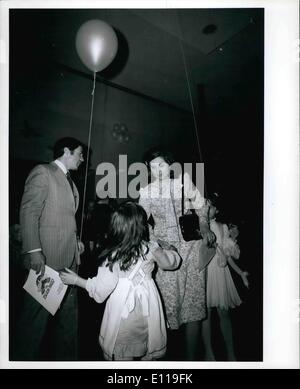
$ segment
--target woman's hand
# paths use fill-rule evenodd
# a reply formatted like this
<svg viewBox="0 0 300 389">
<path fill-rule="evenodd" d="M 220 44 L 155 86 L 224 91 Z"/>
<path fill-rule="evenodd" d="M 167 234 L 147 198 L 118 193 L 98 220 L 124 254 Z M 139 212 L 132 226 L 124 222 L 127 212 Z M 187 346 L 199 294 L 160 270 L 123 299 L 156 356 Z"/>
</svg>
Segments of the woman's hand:
<svg viewBox="0 0 300 389">
<path fill-rule="evenodd" d="M 210 230 L 209 229 L 207 230 L 202 232 L 202 236 L 204 241 L 207 245 L 209 247 L 213 247 L 216 241 L 216 237 L 214 233 Z"/>
<path fill-rule="evenodd" d="M 245 272 L 242 272 L 241 277 L 243 282 L 245 286 L 249 289 L 249 282 L 247 276 L 248 278 L 249 274 L 247 271 L 243 271 Z"/>
<path fill-rule="evenodd" d="M 60 277 L 63 283 L 69 285 L 76 285 L 78 279 L 78 275 L 74 272 L 67 268 L 65 268 L 65 271 L 61 271 L 59 274 Z"/>
</svg>

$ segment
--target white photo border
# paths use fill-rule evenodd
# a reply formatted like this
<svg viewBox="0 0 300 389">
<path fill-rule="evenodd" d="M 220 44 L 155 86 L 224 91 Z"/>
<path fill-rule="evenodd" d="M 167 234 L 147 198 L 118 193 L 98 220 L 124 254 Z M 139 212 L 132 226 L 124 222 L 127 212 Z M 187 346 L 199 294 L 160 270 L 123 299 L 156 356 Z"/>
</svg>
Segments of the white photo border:
<svg viewBox="0 0 300 389">
<path fill-rule="evenodd" d="M 159 369 L 246 369 L 258 369 L 299 368 L 299 0 L 265 0 L 239 1 L 229 0 L 217 1 L 213 0 L 159 1 L 128 1 L 124 2 L 113 0 L 108 1 L 56 0 L 1 0 L 0 5 L 0 49 L 1 117 L 0 136 L 2 185 L 0 191 L 1 216 L 0 237 L 1 255 L 0 288 L 0 368 L 27 368 L 42 369 L 47 368 L 130 369 L 148 369 L 157 368 L 156 362 L 50 362 L 12 362 L 8 360 L 8 256 L 8 138 L 8 111 L 9 80 L 8 61 L 9 50 L 8 13 L 10 8 L 125 8 L 152 8 L 265 8 L 265 93 L 264 138 L 264 225 L 263 332 L 263 362 L 257 362 L 160 362 Z"/>
</svg>

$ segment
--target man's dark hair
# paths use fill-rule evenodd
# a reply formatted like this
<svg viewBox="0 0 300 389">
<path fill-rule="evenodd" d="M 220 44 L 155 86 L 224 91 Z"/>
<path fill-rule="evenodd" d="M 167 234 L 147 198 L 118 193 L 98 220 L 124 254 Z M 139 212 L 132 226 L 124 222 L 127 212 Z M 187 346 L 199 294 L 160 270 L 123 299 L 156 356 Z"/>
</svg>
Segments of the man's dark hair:
<svg viewBox="0 0 300 389">
<path fill-rule="evenodd" d="M 60 157 L 64 154 L 64 148 L 67 147 L 71 152 L 73 151 L 80 146 L 84 147 L 83 146 L 82 142 L 75 138 L 69 137 L 66 137 L 59 139 L 55 144 L 53 148 L 53 155 L 54 159 L 56 159 Z"/>
</svg>

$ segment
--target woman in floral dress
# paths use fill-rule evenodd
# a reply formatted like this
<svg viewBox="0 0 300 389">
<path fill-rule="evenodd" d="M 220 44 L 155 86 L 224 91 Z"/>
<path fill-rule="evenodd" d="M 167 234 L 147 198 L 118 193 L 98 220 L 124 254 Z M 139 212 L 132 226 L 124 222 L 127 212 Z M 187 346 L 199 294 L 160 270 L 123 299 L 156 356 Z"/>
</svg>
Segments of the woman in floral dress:
<svg viewBox="0 0 300 389">
<path fill-rule="evenodd" d="M 200 246 L 205 242 L 214 243 L 215 235 L 210 230 L 207 221 L 207 206 L 204 198 L 193 184 L 188 174 L 184 174 L 185 211 L 189 208 L 194 208 L 200 218 L 201 232 L 203 239 L 185 242 L 182 236 L 178 220 L 181 215 L 182 179 L 181 175 L 177 178 L 171 178 L 171 164 L 175 161 L 169 153 L 158 149 L 151 149 L 145 156 L 144 160 L 151 173 L 153 180 L 150 184 L 140 190 L 139 204 L 143 206 L 147 213 L 148 217 L 152 216 L 154 223 L 154 227 L 152 231 L 152 239 L 160 239 L 176 247 L 182 259 L 181 267 L 174 271 L 166 271 L 158 269 L 156 276 L 156 281 L 161 293 L 165 307 L 169 329 L 178 329 L 181 325 L 185 325 L 186 360 L 195 360 L 200 337 L 200 323 L 206 316 L 205 269 L 199 270 L 199 264 Z"/>
</svg>

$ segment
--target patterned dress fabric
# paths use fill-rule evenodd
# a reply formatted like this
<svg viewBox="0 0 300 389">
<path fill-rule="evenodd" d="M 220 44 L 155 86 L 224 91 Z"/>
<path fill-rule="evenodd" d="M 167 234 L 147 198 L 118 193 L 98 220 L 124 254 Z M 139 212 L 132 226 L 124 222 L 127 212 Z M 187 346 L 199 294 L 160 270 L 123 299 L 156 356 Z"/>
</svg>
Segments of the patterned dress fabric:
<svg viewBox="0 0 300 389">
<path fill-rule="evenodd" d="M 140 194 L 139 204 L 143 206 L 149 218 L 151 214 L 155 222 L 154 229 L 150 229 L 152 237 L 166 241 L 176 247 L 182 259 L 181 265 L 178 270 L 169 271 L 158 269 L 155 279 L 163 299 L 168 324 L 171 329 L 178 329 L 182 324 L 204 319 L 206 315 L 205 269 L 199 272 L 197 268 L 199 258 L 199 248 L 202 241 L 184 241 L 179 227 L 178 220 L 182 213 L 181 206 L 182 188 L 181 177 L 174 179 L 166 179 L 162 181 L 156 181 L 141 189 Z M 201 213 L 205 207 L 205 200 L 197 189 L 193 184 L 188 175 L 184 175 L 185 209 L 186 211 L 190 203 L 192 208 L 196 209 Z"/>
</svg>

